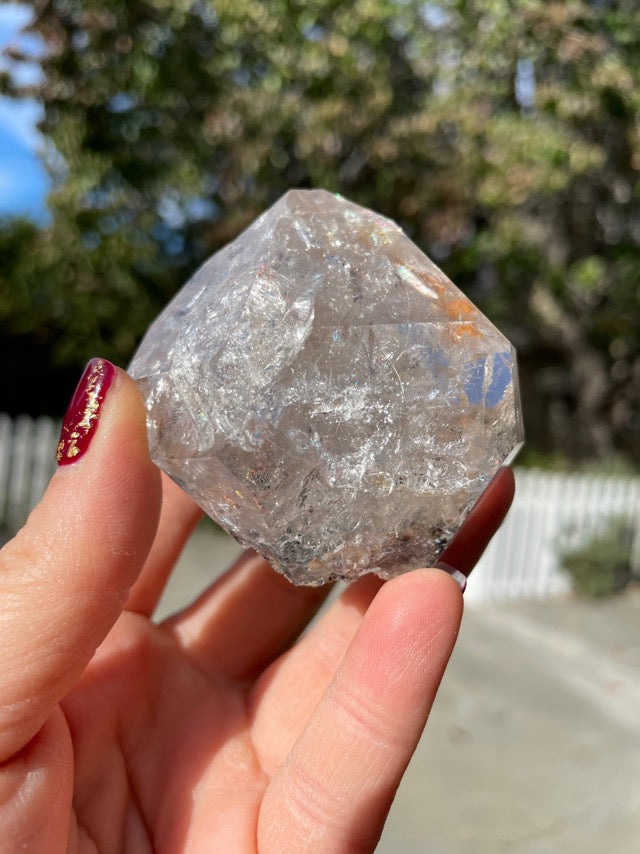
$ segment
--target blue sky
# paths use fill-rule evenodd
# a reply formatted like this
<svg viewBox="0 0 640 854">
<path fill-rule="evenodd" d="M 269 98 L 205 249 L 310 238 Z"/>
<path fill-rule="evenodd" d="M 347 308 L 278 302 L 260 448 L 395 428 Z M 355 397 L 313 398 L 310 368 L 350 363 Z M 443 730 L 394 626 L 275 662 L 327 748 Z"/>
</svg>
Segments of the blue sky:
<svg viewBox="0 0 640 854">
<path fill-rule="evenodd" d="M 0 216 L 20 214 L 41 221 L 45 215 L 45 198 L 49 183 L 46 173 L 38 157 L 38 153 L 42 146 L 42 139 L 36 129 L 36 124 L 41 114 L 41 106 L 31 99 L 18 102 L 0 96 Z M 41 50 L 33 37 L 19 35 L 20 29 L 30 21 L 30 7 L 11 3 L 5 3 L 0 6 L 0 51 L 9 44 L 18 45 L 36 57 Z M 4 58 L 0 58 L 3 69 L 8 67 L 18 80 L 28 82 L 37 80 L 40 73 L 37 63 L 10 64 Z"/>
</svg>

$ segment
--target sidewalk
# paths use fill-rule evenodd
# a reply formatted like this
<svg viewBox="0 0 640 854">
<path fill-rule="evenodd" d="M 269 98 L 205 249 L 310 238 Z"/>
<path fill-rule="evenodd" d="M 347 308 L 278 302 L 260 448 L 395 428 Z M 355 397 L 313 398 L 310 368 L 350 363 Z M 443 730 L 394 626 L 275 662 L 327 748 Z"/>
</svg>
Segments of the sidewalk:
<svg viewBox="0 0 640 854">
<path fill-rule="evenodd" d="M 499 851 L 526 854 L 637 854 L 640 847 L 640 598 L 637 594 L 598 605 L 570 601 L 486 606 L 467 609 L 459 641 L 424 736 L 400 790 L 378 850 L 384 854 L 494 854 Z"/>
<path fill-rule="evenodd" d="M 470 854 L 636 854 L 640 849 L 640 592 L 596 604 L 563 600 L 468 606 L 459 641 L 425 733 L 401 786 L 378 849 L 381 854 Z M 239 550 L 233 541 L 199 529 L 183 556 L 162 607 L 172 610 L 204 586 Z"/>
</svg>

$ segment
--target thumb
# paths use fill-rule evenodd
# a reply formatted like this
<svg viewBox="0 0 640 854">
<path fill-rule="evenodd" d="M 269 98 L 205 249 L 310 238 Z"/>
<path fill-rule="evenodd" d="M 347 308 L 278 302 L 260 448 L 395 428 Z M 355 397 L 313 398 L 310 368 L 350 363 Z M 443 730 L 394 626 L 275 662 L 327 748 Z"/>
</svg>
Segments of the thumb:
<svg viewBox="0 0 640 854">
<path fill-rule="evenodd" d="M 66 414 L 58 450 L 59 467 L 39 505 L 33 510 L 24 529 L 0 551 L 0 762 L 13 754 L 37 733 L 51 711 L 74 684 L 120 614 L 129 589 L 139 573 L 155 535 L 161 496 L 159 473 L 148 456 L 144 408 L 135 384 L 126 374 L 105 360 L 95 359 L 88 364 Z"/>
</svg>

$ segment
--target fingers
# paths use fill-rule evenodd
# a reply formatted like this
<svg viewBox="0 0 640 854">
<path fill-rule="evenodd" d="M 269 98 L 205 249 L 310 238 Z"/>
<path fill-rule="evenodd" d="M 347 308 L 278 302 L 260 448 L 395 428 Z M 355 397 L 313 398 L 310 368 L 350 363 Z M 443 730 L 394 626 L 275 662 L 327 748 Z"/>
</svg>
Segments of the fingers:
<svg viewBox="0 0 640 854">
<path fill-rule="evenodd" d="M 8 757 L 28 742 L 38 731 L 54 705 L 69 691 L 121 612 L 129 589 L 142 568 L 155 533 L 160 505 L 160 476 L 148 456 L 144 407 L 132 379 L 102 360 L 93 360 L 65 420 L 60 450 L 61 463 L 43 498 L 20 533 L 0 553 L 0 759 Z"/>
<path fill-rule="evenodd" d="M 155 608 L 161 596 L 168 577 L 190 535 L 202 516 L 202 511 L 168 476 L 162 473 L 162 504 L 157 534 L 150 552 L 142 571 L 131 590 L 125 606 L 127 610 L 149 616 Z"/>
<path fill-rule="evenodd" d="M 173 635 L 200 669 L 207 674 L 222 673 L 231 678 L 243 680 L 251 677 L 261 670 L 295 639 L 320 606 L 328 594 L 331 585 L 315 588 L 294 586 L 281 575 L 275 572 L 263 558 L 250 550 L 242 555 L 229 571 L 207 590 L 187 609 L 163 623 L 163 627 Z"/>
<path fill-rule="evenodd" d="M 341 662 L 369 606 L 383 583 L 379 578 L 369 575 L 350 585 L 299 641 L 295 646 L 271 665 L 259 678 L 249 696 L 248 707 L 252 722 L 252 737 L 262 767 L 268 775 L 274 773 L 282 764 L 302 732 Z"/>
<path fill-rule="evenodd" d="M 373 851 L 399 782 L 421 734 L 456 637 L 462 612 L 462 597 L 456 584 L 441 571 L 419 570 L 394 579 L 382 587 L 367 612 L 335 676 L 283 766 L 274 774 L 263 801 L 257 829 L 260 850 L 303 850 L 308 853 L 332 851 Z"/>
</svg>

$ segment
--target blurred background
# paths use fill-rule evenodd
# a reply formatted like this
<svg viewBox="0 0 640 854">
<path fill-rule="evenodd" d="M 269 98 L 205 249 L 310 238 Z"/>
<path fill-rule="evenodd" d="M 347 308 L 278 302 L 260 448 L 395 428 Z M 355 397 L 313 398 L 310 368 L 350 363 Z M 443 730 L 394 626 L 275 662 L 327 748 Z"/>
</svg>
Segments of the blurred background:
<svg viewBox="0 0 640 854">
<path fill-rule="evenodd" d="M 205 257 L 232 238 L 289 187 L 326 187 L 394 218 L 513 341 L 520 357 L 529 457 L 583 461 L 619 456 L 635 465 L 640 455 L 640 191 L 640 45 L 637 2 L 418 2 L 414 0 L 358 0 L 349 4 L 327 0 L 201 0 L 106 2 L 54 0 L 3 7 L 0 204 L 5 216 L 0 235 L 0 328 L 13 368 L 3 376 L 3 406 L 9 413 L 60 414 L 65 397 L 59 384 L 72 382 L 89 356 L 98 353 L 125 365 L 150 320 Z"/>
<path fill-rule="evenodd" d="M 0 412 L 0 522 L 8 536 L 40 493 L 50 472 L 56 423 L 86 360 L 97 353 L 125 366 L 150 321 L 204 258 L 231 239 L 289 187 L 325 187 L 394 218 L 517 346 L 528 445 L 518 460 L 519 499 L 469 587 L 470 614 L 439 708 L 441 732 L 419 753 L 379 850 L 565 852 L 637 852 L 640 835 L 640 698 L 637 577 L 640 547 L 640 5 L 632 0 L 525 0 L 352 0 L 39 0 L 0 5 Z M 209 529 L 199 532 L 168 600 L 174 606 L 206 582 L 197 567 L 234 548 Z"/>
</svg>

